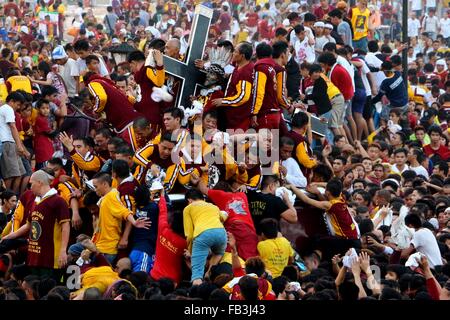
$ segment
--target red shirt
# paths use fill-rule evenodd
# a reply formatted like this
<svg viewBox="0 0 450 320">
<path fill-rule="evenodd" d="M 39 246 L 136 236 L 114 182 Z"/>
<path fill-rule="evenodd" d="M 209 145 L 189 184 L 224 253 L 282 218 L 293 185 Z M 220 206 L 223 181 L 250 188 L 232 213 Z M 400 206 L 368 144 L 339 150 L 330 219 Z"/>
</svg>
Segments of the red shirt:
<svg viewBox="0 0 450 320">
<path fill-rule="evenodd" d="M 15 121 L 16 127 L 18 132 L 23 131 L 22 119 L 20 114 L 18 112 L 14 111 L 15 115 Z"/>
<path fill-rule="evenodd" d="M 428 157 L 432 157 L 433 155 L 437 155 L 444 161 L 446 161 L 450 159 L 450 151 L 448 147 L 441 145 L 440 144 L 439 149 L 435 150 L 432 148 L 430 144 L 424 146 L 423 150 Z"/>
<path fill-rule="evenodd" d="M 184 257 L 183 255 L 184 251 L 187 247 L 187 243 L 184 237 L 174 232 L 169 225 L 168 220 L 166 202 L 165 198 L 161 197 L 159 204 L 159 209 L 158 230 L 154 265 L 150 273 L 151 277 L 156 280 L 165 277 L 172 279 L 176 284 L 180 283 L 182 279 L 182 265 Z"/>
<path fill-rule="evenodd" d="M 59 195 L 56 194 L 46 197 L 36 204 L 33 211 L 28 218 L 28 222 L 31 223 L 27 259 L 27 265 L 34 267 L 42 267 L 54 269 L 58 269 L 58 263 L 57 259 L 59 255 L 62 235 L 61 224 L 70 221 L 70 213 L 66 202 Z"/>
<path fill-rule="evenodd" d="M 318 20 L 322 20 L 323 17 L 327 14 L 334 9 L 334 7 L 330 5 L 329 5 L 328 9 L 324 10 L 321 6 L 317 7 L 314 11 L 314 15 L 316 16 Z"/>
<path fill-rule="evenodd" d="M 240 221 L 250 226 L 252 230 L 256 232 L 249 208 L 247 197 L 245 193 L 241 192 L 234 193 L 217 190 L 208 190 L 208 197 L 218 206 L 220 210 L 226 211 L 228 213 L 228 217 L 224 224 L 225 228 L 228 228 L 233 222 Z"/>
<path fill-rule="evenodd" d="M 261 20 L 258 24 L 258 31 L 262 39 L 270 39 L 271 37 L 271 30 L 268 24 L 268 21 L 266 20 Z"/>
<path fill-rule="evenodd" d="M 52 158 L 54 151 L 53 143 L 52 142 L 48 135 L 51 131 L 48 121 L 47 117 L 41 116 L 43 115 L 38 115 L 36 119 L 35 124 L 33 128 L 34 135 L 33 140 L 35 155 L 36 163 L 41 163 L 49 160 Z"/>
<path fill-rule="evenodd" d="M 342 66 L 336 63 L 332 68 L 330 74 L 330 79 L 334 85 L 338 88 L 344 97 L 345 100 L 348 101 L 352 99 L 354 95 L 354 89 L 353 87 L 351 78 L 347 70 Z"/>
</svg>

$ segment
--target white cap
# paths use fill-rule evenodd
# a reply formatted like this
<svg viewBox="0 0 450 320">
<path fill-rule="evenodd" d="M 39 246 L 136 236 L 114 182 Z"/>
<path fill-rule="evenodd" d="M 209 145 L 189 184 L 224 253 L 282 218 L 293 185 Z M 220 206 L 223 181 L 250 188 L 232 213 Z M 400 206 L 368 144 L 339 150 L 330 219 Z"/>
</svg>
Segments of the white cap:
<svg viewBox="0 0 450 320">
<path fill-rule="evenodd" d="M 446 66 L 446 63 L 444 59 L 439 59 L 436 63 L 436 65 L 439 65 Z"/>
<path fill-rule="evenodd" d="M 20 28 L 20 32 L 25 32 L 23 33 L 29 34 L 29 30 L 27 26 L 21 26 Z"/>
<path fill-rule="evenodd" d="M 145 28 L 145 31 L 150 33 L 156 38 L 160 38 L 161 36 L 161 34 L 159 30 L 152 26 L 150 26 Z"/>
<path fill-rule="evenodd" d="M 328 23 L 326 25 L 325 23 L 325 28 L 332 30 L 333 30 L 333 25 L 332 25 Z"/>
<path fill-rule="evenodd" d="M 119 39 L 115 38 L 112 39 L 112 44 L 120 44 L 121 43 Z"/>
<path fill-rule="evenodd" d="M 284 27 L 285 26 L 286 27 L 290 25 L 290 23 L 289 19 L 285 18 L 287 19 L 284 19 L 282 23 Z"/>
<path fill-rule="evenodd" d="M 315 23 L 314 26 L 314 27 L 318 27 L 323 28 L 325 27 L 325 24 L 321 21 L 319 21 Z"/>
<path fill-rule="evenodd" d="M 127 30 L 125 28 L 121 28 L 123 29 L 120 29 L 120 34 L 126 35 L 127 34 Z"/>
</svg>

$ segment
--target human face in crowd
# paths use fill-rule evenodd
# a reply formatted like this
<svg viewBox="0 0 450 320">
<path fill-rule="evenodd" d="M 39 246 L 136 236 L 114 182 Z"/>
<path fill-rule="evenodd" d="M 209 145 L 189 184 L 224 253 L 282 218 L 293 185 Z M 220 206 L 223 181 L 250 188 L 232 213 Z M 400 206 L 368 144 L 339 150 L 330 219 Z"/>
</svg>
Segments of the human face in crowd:
<svg viewBox="0 0 450 320">
<path fill-rule="evenodd" d="M 90 62 L 87 66 L 88 70 L 92 72 L 98 73 L 99 71 L 100 63 L 98 61 L 94 60 Z"/>
<path fill-rule="evenodd" d="M 365 170 L 363 165 L 362 164 L 357 166 L 356 167 L 355 169 L 358 175 L 359 176 L 355 177 L 356 178 L 363 179 L 365 176 Z"/>
<path fill-rule="evenodd" d="M 444 186 L 442 191 L 445 196 L 450 196 L 450 187 L 448 186 Z"/>
<path fill-rule="evenodd" d="M 211 131 L 217 130 L 217 119 L 209 115 L 207 115 L 203 120 L 203 129 L 206 131 L 210 130 Z"/>
<path fill-rule="evenodd" d="M 430 135 L 430 139 L 431 143 L 435 144 L 437 144 L 435 145 L 440 144 L 441 140 L 441 135 L 437 132 L 432 132 Z"/>
<path fill-rule="evenodd" d="M 158 145 L 160 157 L 162 159 L 168 159 L 171 155 L 172 151 L 175 146 L 175 144 L 171 142 L 167 141 L 161 141 Z"/>
<path fill-rule="evenodd" d="M 40 116 L 41 115 L 45 117 L 48 117 L 50 113 L 50 109 L 49 104 L 45 103 L 44 104 L 43 103 L 39 109 Z"/>
<path fill-rule="evenodd" d="M 8 103 L 8 105 L 12 108 L 13 108 L 14 111 L 20 110 L 22 107 L 22 102 L 20 101 L 10 100 Z"/>
<path fill-rule="evenodd" d="M 362 195 L 359 193 L 357 193 L 353 196 L 353 200 L 359 205 L 357 206 L 367 206 L 367 204 L 364 199 Z M 356 185 L 354 185 L 354 188 L 355 190 L 358 189 L 357 187 L 356 189 Z M 360 190 L 361 189 L 363 188 L 359 188 Z"/>
<path fill-rule="evenodd" d="M 344 187 L 348 188 L 349 187 L 351 186 L 352 182 L 354 179 L 355 178 L 353 172 L 350 172 L 346 174 L 344 178 L 343 183 Z"/>
<path fill-rule="evenodd" d="M 109 185 L 105 182 L 103 182 L 98 179 L 93 179 L 93 183 L 95 190 L 96 194 L 100 197 L 101 197 L 105 196 L 108 193 L 109 189 Z"/>
<path fill-rule="evenodd" d="M 243 54 L 240 53 L 240 46 L 242 45 L 238 45 L 236 49 L 236 50 L 233 51 L 232 56 L 232 62 L 238 64 L 242 62 L 245 59 Z"/>
<path fill-rule="evenodd" d="M 179 56 L 179 49 L 175 41 L 173 40 L 169 40 L 166 44 L 165 50 L 164 53 L 168 56 L 177 59 Z"/>
<path fill-rule="evenodd" d="M 146 143 L 149 139 L 152 133 L 150 126 L 147 126 L 143 128 L 133 128 L 137 140 L 141 143 Z"/>
<path fill-rule="evenodd" d="M 33 174 L 30 179 L 30 190 L 37 196 L 41 196 L 42 182 L 37 180 Z"/>
<path fill-rule="evenodd" d="M 83 50 L 76 50 L 76 54 L 82 59 L 85 59 L 90 53 L 89 51 Z"/>
<path fill-rule="evenodd" d="M 379 148 L 374 146 L 370 146 L 368 149 L 368 154 L 372 161 L 376 160 L 380 158 L 380 150 Z"/>
<path fill-rule="evenodd" d="M 107 144 L 107 148 L 110 156 L 112 160 L 115 160 L 116 158 L 116 146 L 113 144 Z"/>
<path fill-rule="evenodd" d="M 444 227 L 446 225 L 448 218 L 446 218 L 446 213 L 444 212 L 440 212 L 437 217 L 438 221 L 440 227 Z"/>
<path fill-rule="evenodd" d="M 341 138 L 337 141 L 336 142 L 336 147 L 339 147 L 337 148 L 342 149 L 345 145 L 345 138 L 343 137 Z"/>
<path fill-rule="evenodd" d="M 398 124 L 400 119 L 400 117 L 396 114 L 392 112 L 391 112 L 389 116 L 391 121 L 395 124 Z"/>
<path fill-rule="evenodd" d="M 107 147 L 109 139 L 108 138 L 103 136 L 103 134 L 97 134 L 94 139 L 96 146 L 97 149 L 100 150 L 105 150 L 109 149 Z"/>
<path fill-rule="evenodd" d="M 395 146 L 400 146 L 402 145 L 402 141 L 400 136 L 397 132 L 396 134 L 391 135 L 390 140 L 392 146 L 397 147 Z"/>
<path fill-rule="evenodd" d="M 297 38 L 301 41 L 302 41 L 304 40 L 306 36 L 306 32 L 304 31 L 299 32 L 301 33 L 296 33 Z"/>
<path fill-rule="evenodd" d="M 333 170 L 335 174 L 338 174 L 342 172 L 344 168 L 344 165 L 341 159 L 335 159 L 333 162 Z"/>
<path fill-rule="evenodd" d="M 405 198 L 405 202 L 406 206 L 410 208 L 415 205 L 418 198 L 417 194 L 413 192 L 408 196 Z"/>
<path fill-rule="evenodd" d="M 202 150 L 202 144 L 201 140 L 197 139 L 192 139 L 189 141 L 190 142 L 186 144 L 185 149 L 187 153 L 191 157 L 192 161 L 195 161 L 197 157 L 201 154 Z"/>
<path fill-rule="evenodd" d="M 115 159 L 118 160 L 123 160 L 127 162 L 130 166 L 131 167 L 133 163 L 132 157 L 129 157 L 131 156 L 124 154 L 118 153 L 116 154 L 115 155 Z"/>
<path fill-rule="evenodd" d="M 166 131 L 171 132 L 179 128 L 180 128 L 180 120 L 179 118 L 175 118 L 169 113 L 165 113 L 163 116 L 163 120 L 164 126 Z"/>
<path fill-rule="evenodd" d="M 320 78 L 321 73 L 319 72 L 313 72 L 310 76 L 313 81 L 315 81 Z"/>
<path fill-rule="evenodd" d="M 365 173 L 367 174 L 371 173 L 373 168 L 372 161 L 369 159 L 364 159 L 362 163 L 362 164 L 364 168 Z"/>
<path fill-rule="evenodd" d="M 286 160 L 292 156 L 292 154 L 294 147 L 293 145 L 288 145 L 284 144 L 286 145 L 282 145 L 280 149 L 280 156 L 281 160 Z"/>
<path fill-rule="evenodd" d="M 4 200 L 3 205 L 9 210 L 10 210 L 16 207 L 17 203 L 17 196 L 15 195 L 14 194 L 11 198 L 7 199 Z"/>
<path fill-rule="evenodd" d="M 116 81 L 116 86 L 122 93 L 126 95 L 127 93 L 127 84 L 125 80 L 123 81 Z"/>
<path fill-rule="evenodd" d="M 415 136 L 417 140 L 423 143 L 425 136 L 425 131 L 423 130 L 418 130 L 415 132 Z"/>
<path fill-rule="evenodd" d="M 48 163 L 46 167 L 51 170 L 55 173 L 55 177 L 59 177 L 61 175 L 61 171 L 62 167 L 56 164 L 54 164 Z"/>
<path fill-rule="evenodd" d="M 80 154 L 80 155 L 84 157 L 89 151 L 90 151 L 88 146 L 84 144 L 85 143 L 81 140 L 74 140 L 73 145 L 75 149 L 76 152 Z"/>
</svg>

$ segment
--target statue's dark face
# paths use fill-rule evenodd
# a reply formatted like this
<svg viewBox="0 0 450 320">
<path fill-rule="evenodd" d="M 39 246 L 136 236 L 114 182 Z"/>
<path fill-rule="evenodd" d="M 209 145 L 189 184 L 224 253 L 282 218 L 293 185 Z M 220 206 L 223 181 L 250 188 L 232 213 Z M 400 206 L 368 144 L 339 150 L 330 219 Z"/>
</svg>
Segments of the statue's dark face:
<svg viewBox="0 0 450 320">
<path fill-rule="evenodd" d="M 217 73 L 212 72 L 208 72 L 206 76 L 206 79 L 204 85 L 207 87 L 214 85 L 219 82 L 219 77 L 215 74 Z"/>
</svg>

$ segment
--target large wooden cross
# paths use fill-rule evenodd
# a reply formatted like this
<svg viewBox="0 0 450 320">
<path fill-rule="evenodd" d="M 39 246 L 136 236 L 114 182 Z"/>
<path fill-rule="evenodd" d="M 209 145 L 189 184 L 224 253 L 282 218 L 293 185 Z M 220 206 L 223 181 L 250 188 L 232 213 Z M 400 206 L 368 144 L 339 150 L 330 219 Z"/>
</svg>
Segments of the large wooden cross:
<svg viewBox="0 0 450 320">
<path fill-rule="evenodd" d="M 182 105 L 186 107 L 191 104 L 190 97 L 196 94 L 198 88 L 203 84 L 205 77 L 205 73 L 196 68 L 194 63 L 196 59 L 202 59 L 207 41 L 209 30 L 213 14 L 213 10 L 202 5 L 198 5 L 195 9 L 195 14 L 188 42 L 188 50 L 184 61 L 180 61 L 165 55 L 164 56 L 164 65 L 166 73 L 167 73 L 181 80 L 181 85 L 177 97 L 174 97 L 176 100 L 175 106 L 178 107 Z"/>
</svg>

